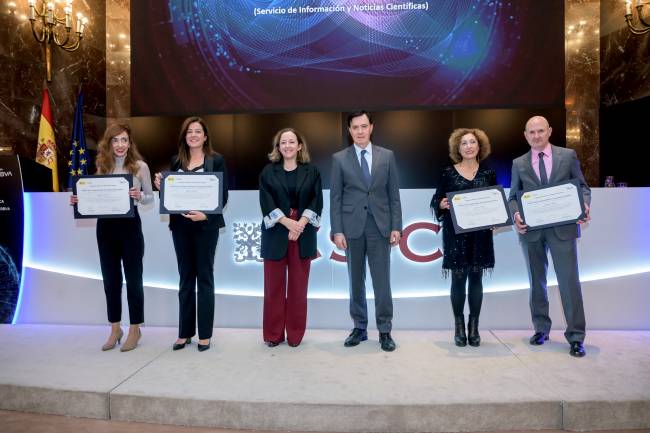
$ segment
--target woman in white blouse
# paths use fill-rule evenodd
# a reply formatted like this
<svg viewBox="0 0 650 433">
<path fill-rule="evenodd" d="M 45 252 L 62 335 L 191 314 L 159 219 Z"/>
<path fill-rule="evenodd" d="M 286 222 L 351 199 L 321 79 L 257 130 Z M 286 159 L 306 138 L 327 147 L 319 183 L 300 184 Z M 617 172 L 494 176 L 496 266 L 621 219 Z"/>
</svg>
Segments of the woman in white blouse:
<svg viewBox="0 0 650 433">
<path fill-rule="evenodd" d="M 141 336 L 140 326 L 144 321 L 143 267 L 144 241 L 141 226 L 141 221 L 136 205 L 133 218 L 98 218 L 96 232 L 102 274 L 107 304 L 108 321 L 111 325 L 111 334 L 101 350 L 110 350 L 120 343 L 123 336 L 121 326 L 121 315 L 122 265 L 126 280 L 130 325 L 127 338 L 120 350 L 124 352 L 135 349 Z M 129 191 L 129 196 L 133 198 L 137 204 L 147 204 L 153 200 L 150 171 L 147 165 L 142 159 L 132 139 L 129 126 L 122 124 L 113 124 L 108 126 L 98 146 L 96 165 L 98 175 L 113 174 L 133 174 L 133 186 Z M 70 201 L 71 205 L 77 203 L 77 197 L 72 195 Z"/>
</svg>

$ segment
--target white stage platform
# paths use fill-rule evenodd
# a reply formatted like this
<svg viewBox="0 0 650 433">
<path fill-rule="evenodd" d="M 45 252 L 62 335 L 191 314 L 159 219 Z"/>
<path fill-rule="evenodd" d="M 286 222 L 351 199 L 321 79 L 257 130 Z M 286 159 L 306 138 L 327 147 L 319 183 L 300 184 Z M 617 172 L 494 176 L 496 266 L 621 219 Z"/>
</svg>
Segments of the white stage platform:
<svg viewBox="0 0 650 433">
<path fill-rule="evenodd" d="M 309 330 L 300 348 L 263 346 L 260 329 L 216 329 L 211 350 L 200 354 L 194 344 L 174 353 L 170 347 L 176 335 L 176 328 L 144 327 L 142 343 L 135 351 L 122 353 L 117 350 L 101 352 L 100 347 L 108 334 L 108 327 L 60 325 L 0 325 L 0 409 L 158 423 L 249 429 L 358 432 L 363 431 L 394 432 L 482 431 L 549 429 L 586 430 L 650 428 L 650 331 L 588 331 L 585 359 L 571 358 L 561 332 L 555 331 L 546 345 L 534 348 L 527 343 L 530 331 L 482 330 L 483 344 L 478 348 L 453 346 L 451 331 L 394 331 L 398 349 L 392 353 L 381 352 L 375 335 L 356 348 L 343 348 L 346 331 Z"/>
<path fill-rule="evenodd" d="M 60 193 L 26 193 L 25 261 L 22 292 L 14 323 L 100 325 L 106 322 L 106 306 L 96 245 L 94 220 L 73 220 L 68 194 Z M 650 225 L 646 223 L 650 208 L 650 188 L 593 188 L 592 220 L 584 229 L 578 247 L 588 329 L 650 330 L 650 290 Z M 441 258 L 434 253 L 442 247 L 441 232 L 435 232 L 428 205 L 433 190 L 402 190 L 405 235 L 401 246 L 393 248 L 391 262 L 392 290 L 395 306 L 394 327 L 401 329 L 447 329 L 453 321 L 449 301 L 449 281 L 441 277 Z M 257 328 L 261 326 L 263 286 L 262 263 L 257 261 L 259 237 L 236 234 L 236 227 L 248 227 L 252 234 L 260 222 L 257 191 L 234 191 L 224 214 L 228 225 L 221 233 L 215 263 L 216 303 L 215 326 L 222 328 Z M 527 329 L 530 325 L 527 270 L 515 232 L 511 228 L 498 230 L 494 235 L 496 266 L 491 276 L 484 278 L 484 304 L 481 318 L 483 326 L 499 329 Z M 177 327 L 178 309 L 178 276 L 171 238 L 165 216 L 160 216 L 155 204 L 140 209 L 145 239 L 144 276 L 146 325 Z M 335 250 L 328 238 L 328 194 L 325 190 L 325 208 L 322 228 L 319 232 L 319 247 L 323 257 L 312 263 L 309 290 L 309 329 L 343 329 L 349 327 L 348 300 L 348 279 L 345 264 L 329 258 Z M 553 323 L 562 329 L 563 321 L 552 265 L 549 269 L 549 291 Z M 418 257 L 437 256 L 420 262 L 412 260 Z M 123 322 L 128 323 L 125 299 Z M 621 224 L 621 215 L 626 215 L 625 224 Z M 368 280 L 368 295 L 373 294 Z M 373 301 L 369 303 L 371 318 Z"/>
</svg>

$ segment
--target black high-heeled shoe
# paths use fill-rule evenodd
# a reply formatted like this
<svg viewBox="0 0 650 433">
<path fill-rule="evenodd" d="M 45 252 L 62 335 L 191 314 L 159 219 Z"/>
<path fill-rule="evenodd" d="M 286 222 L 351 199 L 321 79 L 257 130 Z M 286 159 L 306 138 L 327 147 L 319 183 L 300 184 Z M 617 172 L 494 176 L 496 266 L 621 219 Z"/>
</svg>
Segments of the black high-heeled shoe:
<svg viewBox="0 0 650 433">
<path fill-rule="evenodd" d="M 186 338 L 184 342 L 182 343 L 174 343 L 172 348 L 174 351 L 182 349 L 188 344 L 191 344 L 191 338 Z"/>
<path fill-rule="evenodd" d="M 205 345 L 198 343 L 197 345 L 199 353 L 207 350 L 210 348 L 210 342 L 207 342 L 209 343 Z"/>
</svg>

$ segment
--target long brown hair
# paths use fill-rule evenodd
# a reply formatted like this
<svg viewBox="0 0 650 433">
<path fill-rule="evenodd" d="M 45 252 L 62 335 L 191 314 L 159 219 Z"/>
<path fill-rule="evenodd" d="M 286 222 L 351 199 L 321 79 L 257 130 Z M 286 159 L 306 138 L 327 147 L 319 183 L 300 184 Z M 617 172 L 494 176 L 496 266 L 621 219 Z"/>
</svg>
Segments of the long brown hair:
<svg viewBox="0 0 650 433">
<path fill-rule="evenodd" d="M 294 128 L 284 128 L 279 131 L 273 138 L 273 147 L 271 153 L 268 154 L 268 157 L 271 162 L 278 162 L 283 159 L 282 155 L 279 150 L 279 146 L 281 137 L 284 133 L 289 132 L 294 133 L 297 138 L 298 143 L 303 147 L 298 151 L 296 161 L 302 164 L 310 162 L 310 158 L 308 150 L 306 141 L 303 135 Z"/>
<path fill-rule="evenodd" d="M 198 123 L 202 126 L 206 139 L 203 145 L 203 151 L 204 155 L 209 156 L 215 153 L 211 146 L 211 143 L 208 129 L 206 123 L 202 118 L 195 116 L 185 119 L 182 125 L 178 140 L 178 154 L 182 169 L 183 168 L 187 168 L 190 161 L 189 147 L 186 141 L 186 135 L 191 123 Z"/>
<path fill-rule="evenodd" d="M 143 160 L 131 135 L 131 130 L 129 126 L 125 124 L 114 123 L 108 125 L 98 145 L 98 151 L 96 161 L 97 174 L 111 174 L 115 167 L 115 160 L 111 141 L 113 137 L 117 136 L 123 132 L 127 133 L 130 145 L 125 157 L 124 166 L 125 170 L 136 176 L 139 169 L 138 164 L 138 160 Z"/>
</svg>

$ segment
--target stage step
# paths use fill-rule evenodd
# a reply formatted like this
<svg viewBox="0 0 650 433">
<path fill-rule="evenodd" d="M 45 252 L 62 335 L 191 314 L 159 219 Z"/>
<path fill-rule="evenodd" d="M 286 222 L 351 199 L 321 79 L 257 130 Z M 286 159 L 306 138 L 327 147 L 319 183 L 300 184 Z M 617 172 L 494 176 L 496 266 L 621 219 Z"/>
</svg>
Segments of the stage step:
<svg viewBox="0 0 650 433">
<path fill-rule="evenodd" d="M 216 329 L 210 350 L 199 354 L 195 341 L 180 352 L 170 350 L 177 329 L 145 327 L 140 346 L 130 353 L 99 350 L 108 334 L 108 327 L 51 325 L 4 325 L 0 327 L 0 409 L 156 423 L 246 429 L 355 432 L 433 432 L 558 429 L 583 430 L 650 428 L 650 331 L 589 331 L 586 344 L 587 357 L 580 359 L 570 357 L 561 331 L 553 331 L 550 342 L 537 348 L 528 344 L 529 331 L 481 330 L 482 342 L 480 348 L 454 346 L 451 331 L 395 331 L 393 335 L 399 347 L 392 353 L 381 352 L 375 332 L 371 332 L 369 340 L 354 348 L 342 347 L 348 330 L 308 330 L 302 345 L 294 349 L 285 344 L 271 349 L 262 344 L 260 329 Z"/>
</svg>

